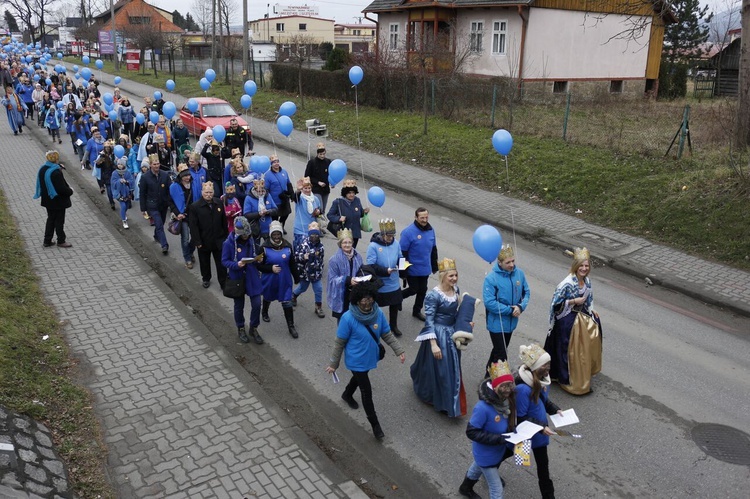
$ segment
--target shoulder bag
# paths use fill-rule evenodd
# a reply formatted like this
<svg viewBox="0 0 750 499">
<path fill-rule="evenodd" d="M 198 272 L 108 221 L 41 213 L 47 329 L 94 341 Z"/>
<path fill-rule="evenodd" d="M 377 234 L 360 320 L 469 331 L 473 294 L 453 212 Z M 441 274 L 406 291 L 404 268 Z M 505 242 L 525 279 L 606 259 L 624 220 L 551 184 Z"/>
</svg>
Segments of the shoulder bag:
<svg viewBox="0 0 750 499">
<path fill-rule="evenodd" d="M 167 227 L 168 232 L 174 235 L 181 235 L 182 224 L 181 220 L 177 219 L 173 214 L 172 217 Z"/>
<path fill-rule="evenodd" d="M 329 221 L 327 225 L 327 230 L 335 237 L 337 237 L 338 233 L 343 227 L 343 222 L 337 222 Z M 341 213 L 339 199 L 333 200 L 336 204 L 339 216 L 341 218 Z"/>
<path fill-rule="evenodd" d="M 378 344 L 379 350 L 379 360 L 382 360 L 385 356 L 385 348 L 372 330 L 368 325 L 365 325 L 365 326 L 375 342 Z"/>
<path fill-rule="evenodd" d="M 225 297 L 232 298 L 234 299 L 243 297 L 245 293 L 245 269 L 243 269 L 243 273 L 241 279 L 227 279 L 224 286 L 223 293 Z M 237 260 L 237 243 L 235 238 L 234 262 L 238 261 Z"/>
</svg>

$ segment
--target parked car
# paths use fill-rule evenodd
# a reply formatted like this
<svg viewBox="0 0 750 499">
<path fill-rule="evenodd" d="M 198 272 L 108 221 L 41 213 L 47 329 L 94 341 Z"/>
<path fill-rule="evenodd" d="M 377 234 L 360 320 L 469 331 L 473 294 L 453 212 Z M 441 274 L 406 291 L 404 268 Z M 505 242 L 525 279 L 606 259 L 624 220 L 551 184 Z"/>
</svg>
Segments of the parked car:
<svg viewBox="0 0 750 499">
<path fill-rule="evenodd" d="M 193 98 L 198 102 L 198 109 L 195 114 L 191 113 L 186 104 L 181 108 L 179 117 L 184 123 L 192 135 L 199 135 L 208 128 L 212 128 L 217 125 L 222 125 L 225 129 L 229 129 L 230 119 L 236 119 L 241 127 L 246 131 L 249 136 L 252 133 L 246 121 L 234 109 L 227 101 L 221 99 L 209 97 L 197 97 Z"/>
</svg>

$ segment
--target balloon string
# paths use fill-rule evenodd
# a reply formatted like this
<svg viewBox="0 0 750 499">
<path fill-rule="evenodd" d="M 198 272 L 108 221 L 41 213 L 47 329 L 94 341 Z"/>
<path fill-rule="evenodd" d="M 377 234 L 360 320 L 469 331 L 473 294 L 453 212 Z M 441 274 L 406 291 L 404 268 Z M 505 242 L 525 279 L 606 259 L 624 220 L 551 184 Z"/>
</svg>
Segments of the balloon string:
<svg viewBox="0 0 750 499">
<path fill-rule="evenodd" d="M 510 209 L 512 226 L 513 238 L 513 244 L 515 252 L 516 258 L 518 257 L 518 248 L 517 244 L 515 228 L 514 215 L 512 207 Z"/>
<path fill-rule="evenodd" d="M 294 179 L 294 183 L 296 186 L 296 176 L 295 176 L 291 167 L 292 159 L 292 158 L 291 136 L 287 137 L 288 142 L 289 156 L 289 163 L 288 170 L 292 175 L 293 181 Z"/>
<path fill-rule="evenodd" d="M 355 92 L 355 111 L 357 134 L 357 141 L 359 157 L 363 188 L 366 192 L 366 185 L 364 172 L 363 165 L 363 160 L 361 146 L 360 130 L 358 110 L 358 86 L 354 84 Z M 365 196 L 366 200 L 366 206 L 364 207 L 369 207 L 369 200 L 368 196 Z"/>
</svg>

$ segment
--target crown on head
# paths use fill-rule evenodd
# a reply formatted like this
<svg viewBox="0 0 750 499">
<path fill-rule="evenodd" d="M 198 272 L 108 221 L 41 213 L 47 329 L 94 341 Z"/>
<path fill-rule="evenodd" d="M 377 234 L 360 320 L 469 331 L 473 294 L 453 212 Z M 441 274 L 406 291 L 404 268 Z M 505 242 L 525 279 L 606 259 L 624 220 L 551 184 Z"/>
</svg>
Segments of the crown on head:
<svg viewBox="0 0 750 499">
<path fill-rule="evenodd" d="M 344 239 L 354 239 L 352 230 L 347 228 L 342 228 L 338 233 L 336 238 L 340 241 Z"/>
<path fill-rule="evenodd" d="M 506 245 L 502 245 L 501 249 L 498 255 L 498 260 L 502 261 L 508 258 L 513 258 L 514 256 L 514 251 L 513 247 L 509 244 L 504 244 Z"/>
<path fill-rule="evenodd" d="M 519 357 L 523 364 L 533 370 L 539 367 L 546 362 L 549 358 L 544 349 L 538 344 L 535 343 L 527 346 L 521 345 L 519 349 Z M 540 364 L 540 359 L 546 360 Z M 547 359 L 543 359 L 546 355 Z"/>
<path fill-rule="evenodd" d="M 492 381 L 492 387 L 495 388 L 499 385 L 505 382 L 513 382 L 513 376 L 511 372 L 510 367 L 507 361 L 497 361 L 499 362 L 492 363 L 488 369 L 488 372 Z"/>
<path fill-rule="evenodd" d="M 567 253 L 572 255 L 575 261 L 581 261 L 590 259 L 590 254 L 589 250 L 585 247 L 581 248 L 575 248 L 572 253 L 568 251 Z"/>
<path fill-rule="evenodd" d="M 148 157 L 150 163 L 159 162 L 159 156 L 156 154 L 149 154 Z"/>
<path fill-rule="evenodd" d="M 440 272 L 451 271 L 456 270 L 456 264 L 454 259 L 444 258 L 438 262 L 438 269 Z"/>
<path fill-rule="evenodd" d="M 388 219 L 381 219 L 379 223 L 380 233 L 388 235 L 395 235 L 396 231 L 395 219 L 386 218 Z"/>
<path fill-rule="evenodd" d="M 348 178 L 344 180 L 342 184 L 342 187 L 356 187 L 356 180 L 354 179 Z"/>
<path fill-rule="evenodd" d="M 312 183 L 310 177 L 308 176 L 309 177 L 305 177 L 301 178 L 301 182 L 302 186 L 312 186 Z"/>
<path fill-rule="evenodd" d="M 233 148 L 231 151 L 231 156 L 234 157 L 238 155 L 241 155 L 241 152 L 239 148 Z"/>
<path fill-rule="evenodd" d="M 256 178 L 258 179 L 253 179 L 253 188 L 256 189 L 262 188 L 265 189 L 265 183 L 264 179 L 260 178 Z"/>
</svg>

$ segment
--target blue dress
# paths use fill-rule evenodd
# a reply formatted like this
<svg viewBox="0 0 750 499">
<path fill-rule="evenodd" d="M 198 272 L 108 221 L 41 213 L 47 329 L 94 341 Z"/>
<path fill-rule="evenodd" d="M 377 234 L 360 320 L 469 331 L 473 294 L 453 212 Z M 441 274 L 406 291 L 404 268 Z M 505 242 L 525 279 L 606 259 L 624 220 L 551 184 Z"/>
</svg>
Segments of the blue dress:
<svg viewBox="0 0 750 499">
<path fill-rule="evenodd" d="M 416 358 L 410 369 L 415 394 L 424 402 L 432 405 L 436 411 L 446 412 L 449 417 L 458 417 L 466 414 L 466 397 L 461 374 L 460 353 L 452 339 L 458 308 L 459 291 L 455 288 L 455 294 L 451 297 L 447 296 L 436 286 L 426 294 L 424 307 L 425 325 L 415 341 L 421 342 Z M 435 339 L 444 357 L 440 360 L 434 359 L 430 339 Z"/>
</svg>

